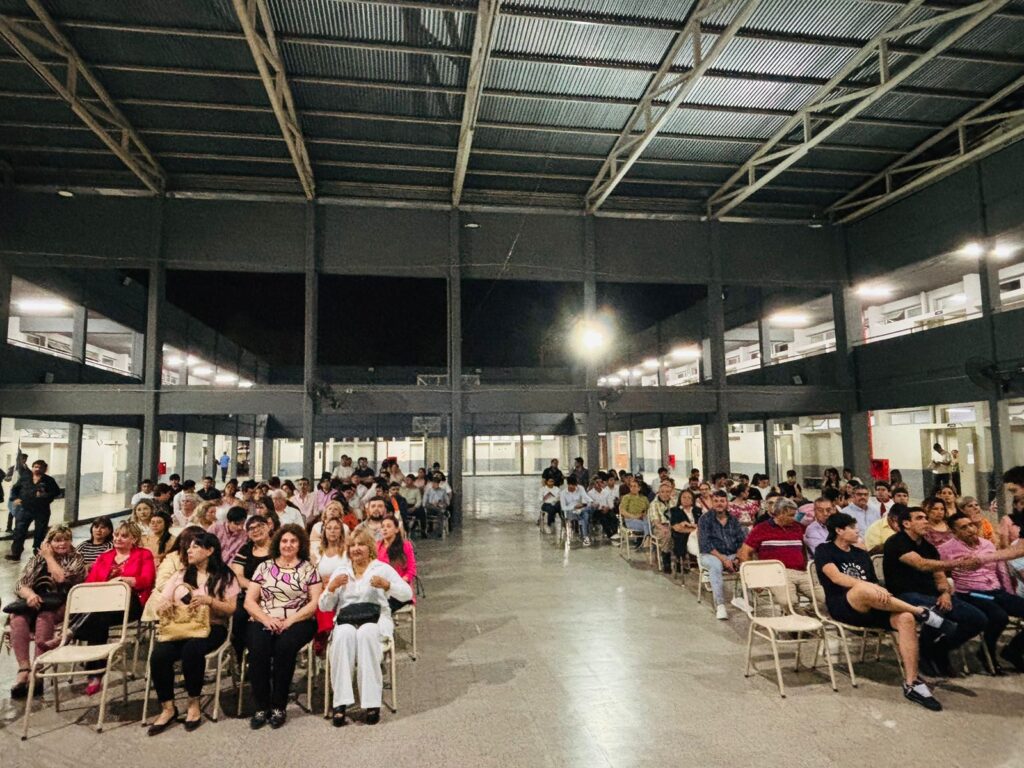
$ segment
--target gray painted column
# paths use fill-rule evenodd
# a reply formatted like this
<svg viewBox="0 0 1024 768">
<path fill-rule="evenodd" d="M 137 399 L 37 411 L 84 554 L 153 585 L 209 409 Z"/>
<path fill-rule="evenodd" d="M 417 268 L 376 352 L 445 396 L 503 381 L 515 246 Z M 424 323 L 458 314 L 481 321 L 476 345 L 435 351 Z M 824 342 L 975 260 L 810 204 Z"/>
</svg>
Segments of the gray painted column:
<svg viewBox="0 0 1024 768">
<path fill-rule="evenodd" d="M 76 304 L 73 309 L 71 348 L 71 354 L 73 359 L 78 362 L 84 364 L 87 333 L 87 309 L 82 305 Z"/>
<path fill-rule="evenodd" d="M 12 276 L 7 264 L 0 258 L 0 332 L 2 335 L 0 342 L 6 341 L 9 324 L 12 283 Z M 5 344 L 0 343 L 0 348 L 5 352 L 9 347 Z"/>
<path fill-rule="evenodd" d="M 133 375 L 141 380 L 144 376 L 145 356 L 146 345 L 145 344 L 145 334 L 136 332 L 132 332 L 131 365 Z"/>
<path fill-rule="evenodd" d="M 214 477 L 215 483 L 219 483 L 219 469 L 214 471 L 214 464 L 219 457 L 216 451 L 216 433 L 207 433 L 206 440 L 207 449 L 204 463 L 205 467 L 202 472 L 200 478 L 209 475 Z M 201 481 L 197 480 L 197 484 L 201 486 Z"/>
<path fill-rule="evenodd" d="M 159 459 L 160 442 L 159 427 L 159 396 L 162 379 L 162 323 L 166 292 L 166 275 L 164 267 L 159 261 L 159 242 L 155 245 L 157 255 L 154 263 L 149 270 L 147 309 L 143 379 L 145 395 L 141 455 L 141 476 L 156 478 Z"/>
<path fill-rule="evenodd" d="M 182 478 L 182 480 L 187 479 L 185 472 L 185 460 L 186 454 L 185 447 L 186 433 L 183 431 L 176 432 L 175 453 L 175 465 L 176 471 Z"/>
<path fill-rule="evenodd" d="M 137 468 L 141 467 L 141 441 L 129 440 L 127 444 L 127 451 L 126 462 L 127 466 Z M 125 509 L 127 508 L 131 498 L 138 489 L 138 485 L 142 479 L 151 477 L 149 474 L 143 475 L 136 474 L 134 478 L 135 484 L 129 483 L 125 489 L 123 504 Z"/>
<path fill-rule="evenodd" d="M 728 431 L 729 415 L 725 397 L 726 379 L 725 356 L 725 328 L 723 290 L 718 242 L 719 236 L 719 225 L 711 223 L 711 246 L 709 251 L 711 279 L 708 286 L 708 347 L 712 385 L 716 390 L 717 412 L 709 415 L 702 429 L 704 460 L 703 472 L 706 476 L 719 471 L 730 472 L 730 465 Z"/>
<path fill-rule="evenodd" d="M 454 502 L 451 512 L 453 527 L 460 527 L 462 522 L 463 407 L 462 398 L 462 351 L 460 241 L 460 219 L 458 211 L 454 210 L 449 214 L 449 266 L 447 282 L 448 336 L 448 372 L 451 397 L 451 413 L 449 421 L 449 455 L 448 480 L 453 492 Z"/>
<path fill-rule="evenodd" d="M 598 361 L 606 359 L 606 350 L 601 350 L 594 358 L 588 357 L 585 362 L 585 382 L 587 393 L 587 409 L 584 415 L 584 422 L 586 434 L 585 455 L 586 465 L 593 474 L 597 470 L 600 461 L 599 450 L 599 436 L 601 420 L 601 413 L 598 401 L 599 395 L 597 391 Z M 584 265 L 583 294 L 584 300 L 583 313 L 586 320 L 590 321 L 596 316 L 597 308 L 596 285 L 596 246 L 593 216 L 589 215 L 584 218 Z"/>
<path fill-rule="evenodd" d="M 65 518 L 68 523 L 76 523 L 80 518 L 79 510 L 82 443 L 82 425 L 78 423 L 69 423 L 66 468 L 66 477 L 64 486 L 65 496 Z"/>
<path fill-rule="evenodd" d="M 837 384 L 843 393 L 843 399 L 849 406 L 840 410 L 840 418 L 843 459 L 844 466 L 852 468 L 857 476 L 865 478 L 870 476 L 871 451 L 869 429 L 869 413 L 857 410 L 859 403 L 855 359 L 851 351 L 851 342 L 857 337 L 850 335 L 861 331 L 861 302 L 841 283 L 834 286 L 832 292 L 833 313 L 836 341 L 836 370 Z"/>
<path fill-rule="evenodd" d="M 318 293 L 319 277 L 317 223 L 317 205 L 310 201 L 306 206 L 305 259 L 305 312 L 304 335 L 304 377 L 305 391 L 303 399 L 303 451 L 302 472 L 304 476 L 313 478 L 315 470 L 315 404 L 312 394 L 318 373 L 317 352 L 318 324 Z"/>
<path fill-rule="evenodd" d="M 869 413 L 860 411 L 843 411 L 840 415 L 844 466 L 849 467 L 854 470 L 854 474 L 863 479 L 870 478 L 870 465 L 871 453 L 869 429 Z"/>
<path fill-rule="evenodd" d="M 776 442 L 774 438 L 774 429 L 775 421 L 771 419 L 763 421 L 765 454 L 765 470 L 769 477 L 772 485 L 781 480 L 776 447 Z"/>
<path fill-rule="evenodd" d="M 261 439 L 262 443 L 261 456 L 261 460 L 258 474 L 260 479 L 264 481 L 268 480 L 272 474 L 272 465 L 273 439 L 265 434 Z"/>
</svg>

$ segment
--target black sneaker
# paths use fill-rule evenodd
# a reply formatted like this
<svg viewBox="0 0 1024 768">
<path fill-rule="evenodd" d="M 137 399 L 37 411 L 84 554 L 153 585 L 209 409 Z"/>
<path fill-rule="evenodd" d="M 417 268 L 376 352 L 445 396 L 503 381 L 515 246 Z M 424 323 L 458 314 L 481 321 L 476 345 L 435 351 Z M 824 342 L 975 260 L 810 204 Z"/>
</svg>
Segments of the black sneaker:
<svg viewBox="0 0 1024 768">
<path fill-rule="evenodd" d="M 906 699 L 918 704 L 931 711 L 942 711 L 942 705 L 932 694 L 929 688 L 922 680 L 918 679 L 912 684 L 903 683 L 903 692 Z"/>
<path fill-rule="evenodd" d="M 272 709 L 269 718 L 270 727 L 275 729 L 279 728 L 286 722 L 286 712 L 282 709 Z"/>
<path fill-rule="evenodd" d="M 4 556 L 5 559 L 12 562 L 20 562 L 20 556 L 16 556 L 12 554 L 9 554 Z"/>
<path fill-rule="evenodd" d="M 264 710 L 257 710 L 252 716 L 250 720 L 250 728 L 256 730 L 265 726 L 268 722 L 268 713 Z"/>
<path fill-rule="evenodd" d="M 944 617 L 937 611 L 925 608 L 925 612 L 915 617 L 919 623 L 937 630 L 936 642 L 942 639 L 950 637 L 955 634 L 958 628 L 958 623 Z"/>
</svg>

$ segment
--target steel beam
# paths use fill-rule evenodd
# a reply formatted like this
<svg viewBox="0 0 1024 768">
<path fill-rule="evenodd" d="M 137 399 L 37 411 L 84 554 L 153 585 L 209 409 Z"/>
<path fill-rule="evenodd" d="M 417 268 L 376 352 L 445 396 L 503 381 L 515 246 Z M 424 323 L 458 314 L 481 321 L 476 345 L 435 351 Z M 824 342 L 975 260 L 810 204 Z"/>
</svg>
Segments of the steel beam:
<svg viewBox="0 0 1024 768">
<path fill-rule="evenodd" d="M 980 104 L 842 197 L 827 209 L 828 214 L 842 214 L 841 222 L 850 223 L 903 197 L 914 189 L 919 189 L 954 171 L 965 164 L 965 157 L 986 142 L 992 147 L 985 154 L 1007 144 L 1006 137 L 1013 133 L 1013 116 L 997 115 L 980 137 L 976 136 L 968 148 L 968 129 L 974 126 L 982 126 L 989 119 L 986 114 L 1008 97 L 1024 88 L 1024 74 L 1005 86 L 984 102 Z M 957 142 L 957 151 L 932 160 L 925 167 L 920 164 L 912 166 L 911 162 L 953 135 L 960 135 L 965 140 Z M 879 194 L 867 194 L 882 184 L 884 191 Z"/>
<path fill-rule="evenodd" d="M 484 82 L 492 50 L 494 35 L 500 13 L 501 0 L 479 0 L 475 31 L 466 89 L 455 164 L 452 191 L 452 205 L 457 208 L 460 202 L 478 117 L 484 86 Z"/>
<path fill-rule="evenodd" d="M 918 22 L 909 22 L 924 0 L 912 0 L 793 117 L 784 124 L 709 200 L 707 206 L 708 216 L 714 218 L 724 215 L 745 201 L 851 121 L 915 74 L 939 54 L 972 31 L 1006 4 L 1009 0 L 985 0 Z M 931 45 L 928 55 L 919 56 L 897 72 L 891 71 L 888 46 L 889 42 L 909 33 L 932 30 L 953 22 L 957 25 Z M 849 99 L 847 94 L 837 99 L 836 93 L 846 78 L 872 58 L 877 57 L 880 65 L 878 82 Z M 816 126 L 817 115 L 822 109 L 844 108 L 842 114 L 823 127 Z M 794 146 L 781 151 L 771 151 L 784 139 L 802 127 L 802 140 Z"/>
<path fill-rule="evenodd" d="M 315 198 L 315 182 L 300 123 L 279 50 L 272 20 L 265 0 L 233 0 L 233 5 L 284 138 L 290 156 L 295 167 L 307 199 Z M 257 30 L 262 27 L 262 34 Z"/>
<path fill-rule="evenodd" d="M 56 94 L 69 105 L 72 111 L 99 139 L 118 158 L 154 193 L 162 193 L 166 185 L 166 176 L 156 160 L 117 105 L 38 0 L 26 0 L 45 32 L 39 33 L 6 16 L 0 15 L 0 35 Z M 65 76 L 62 80 L 36 55 L 31 46 L 44 49 L 66 62 Z M 93 92 L 95 100 L 83 98 L 82 90 Z"/>
<path fill-rule="evenodd" d="M 742 0 L 730 24 L 706 53 L 702 49 L 701 21 L 714 13 L 720 12 L 729 3 L 716 0 L 699 0 L 683 28 L 677 32 L 663 58 L 656 74 L 650 81 L 643 95 L 609 153 L 586 195 L 586 209 L 591 213 L 597 210 L 614 190 L 670 117 L 729 44 L 737 32 L 758 7 L 760 0 Z M 682 51 L 692 47 L 694 67 L 681 76 L 672 73 L 673 65 Z M 672 94 L 667 104 L 659 103 L 658 97 Z"/>
</svg>

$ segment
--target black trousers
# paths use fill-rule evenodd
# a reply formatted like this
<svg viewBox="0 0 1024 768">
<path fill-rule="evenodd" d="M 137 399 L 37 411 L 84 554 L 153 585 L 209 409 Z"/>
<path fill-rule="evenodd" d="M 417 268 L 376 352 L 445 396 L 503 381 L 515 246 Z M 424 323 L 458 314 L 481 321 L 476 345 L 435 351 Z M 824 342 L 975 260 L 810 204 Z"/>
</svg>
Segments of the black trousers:
<svg viewBox="0 0 1024 768">
<path fill-rule="evenodd" d="M 311 641 L 316 631 L 316 620 L 310 619 L 293 625 L 280 634 L 274 634 L 257 621 L 249 621 L 247 643 L 251 685 L 257 710 L 278 709 L 285 710 L 299 650 Z"/>
<path fill-rule="evenodd" d="M 984 632 L 984 639 L 990 653 L 995 661 L 997 642 L 1009 622 L 1009 616 L 1024 617 L 1024 598 L 1009 593 L 1003 590 L 996 590 L 976 593 L 991 597 L 992 599 L 971 596 L 973 594 L 960 594 L 959 597 L 980 610 L 986 615 L 987 623 Z M 1010 642 L 1011 653 L 1024 643 L 1024 634 L 1020 633 Z"/>
<path fill-rule="evenodd" d="M 73 634 L 77 640 L 83 641 L 88 645 L 98 645 L 108 642 L 110 628 L 119 624 L 122 618 L 122 613 L 115 611 L 91 613 Z M 142 613 L 142 606 L 136 593 L 132 590 L 128 617 L 130 622 L 137 621 Z M 90 670 L 101 668 L 106 664 L 102 661 L 86 662 L 85 667 Z"/>
<path fill-rule="evenodd" d="M 600 526 L 606 536 L 610 538 L 618 532 L 618 520 L 613 511 L 602 511 L 594 510 L 591 516 L 591 527 Z"/>
<path fill-rule="evenodd" d="M 27 509 L 23 505 L 15 508 L 15 524 L 12 536 L 11 554 L 19 558 L 24 550 L 24 544 L 28 534 L 29 527 L 34 523 L 33 547 L 37 553 L 46 536 L 51 512 L 48 506 L 34 512 Z"/>
<path fill-rule="evenodd" d="M 546 525 L 550 527 L 553 525 L 556 515 L 564 518 L 561 511 L 560 504 L 556 503 L 553 504 L 548 503 L 540 505 L 542 512 L 546 513 Z"/>
<path fill-rule="evenodd" d="M 208 637 L 166 642 L 157 642 L 154 646 L 150 660 L 150 674 L 158 699 L 161 703 L 172 701 L 174 697 L 174 663 L 180 659 L 181 663 L 185 689 L 189 697 L 200 697 L 204 681 L 206 655 L 220 646 L 226 637 L 228 629 L 223 625 L 213 624 Z"/>
<path fill-rule="evenodd" d="M 407 532 L 411 535 L 417 524 L 422 537 L 426 537 L 427 519 L 426 511 L 424 507 L 420 506 L 413 509 L 408 510 L 403 518 Z"/>
<path fill-rule="evenodd" d="M 237 657 L 240 661 L 247 642 L 248 625 L 250 622 L 250 618 L 248 613 L 244 607 L 245 594 L 244 589 L 238 597 L 232 630 L 232 645 L 235 651 Z"/>
</svg>

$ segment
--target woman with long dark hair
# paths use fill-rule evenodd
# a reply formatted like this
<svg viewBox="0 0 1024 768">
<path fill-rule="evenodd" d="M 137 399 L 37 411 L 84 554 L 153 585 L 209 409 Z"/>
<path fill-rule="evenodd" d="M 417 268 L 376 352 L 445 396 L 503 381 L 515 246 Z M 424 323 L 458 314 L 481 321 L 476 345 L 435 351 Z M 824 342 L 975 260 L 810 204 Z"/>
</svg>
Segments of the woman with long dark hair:
<svg viewBox="0 0 1024 768">
<path fill-rule="evenodd" d="M 163 559 L 173 549 L 172 535 L 170 530 L 172 526 L 172 519 L 169 514 L 161 510 L 156 510 L 151 516 L 149 522 L 150 533 L 143 535 L 141 545 L 153 553 L 155 564 L 158 568 Z"/>
<path fill-rule="evenodd" d="M 200 702 L 205 670 L 205 656 L 223 643 L 227 636 L 227 622 L 235 608 L 239 588 L 235 575 L 223 561 L 219 539 L 214 534 L 203 532 L 193 538 L 187 550 L 187 567 L 175 574 L 157 597 L 159 603 L 158 614 L 172 613 L 176 607 L 185 605 L 192 609 L 205 607 L 209 610 L 210 632 L 206 637 L 158 642 L 154 645 L 150 660 L 150 674 L 163 710 L 149 727 L 148 735 L 153 736 L 165 730 L 179 716 L 174 701 L 174 662 L 181 660 L 185 688 L 189 697 L 184 729 L 190 732 L 202 724 Z"/>
<path fill-rule="evenodd" d="M 113 547 L 113 524 L 108 516 L 100 516 L 93 520 L 90 527 L 90 538 L 82 543 L 76 549 L 82 557 L 88 569 L 99 556 Z"/>
<path fill-rule="evenodd" d="M 381 562 L 389 564 L 408 585 L 413 588 L 413 598 L 408 601 L 400 601 L 390 595 L 388 599 L 392 613 L 410 602 L 415 602 L 416 561 L 412 542 L 402 535 L 400 523 L 395 516 L 386 516 L 381 523 L 381 530 L 382 538 L 377 544 L 377 559 Z"/>
</svg>

